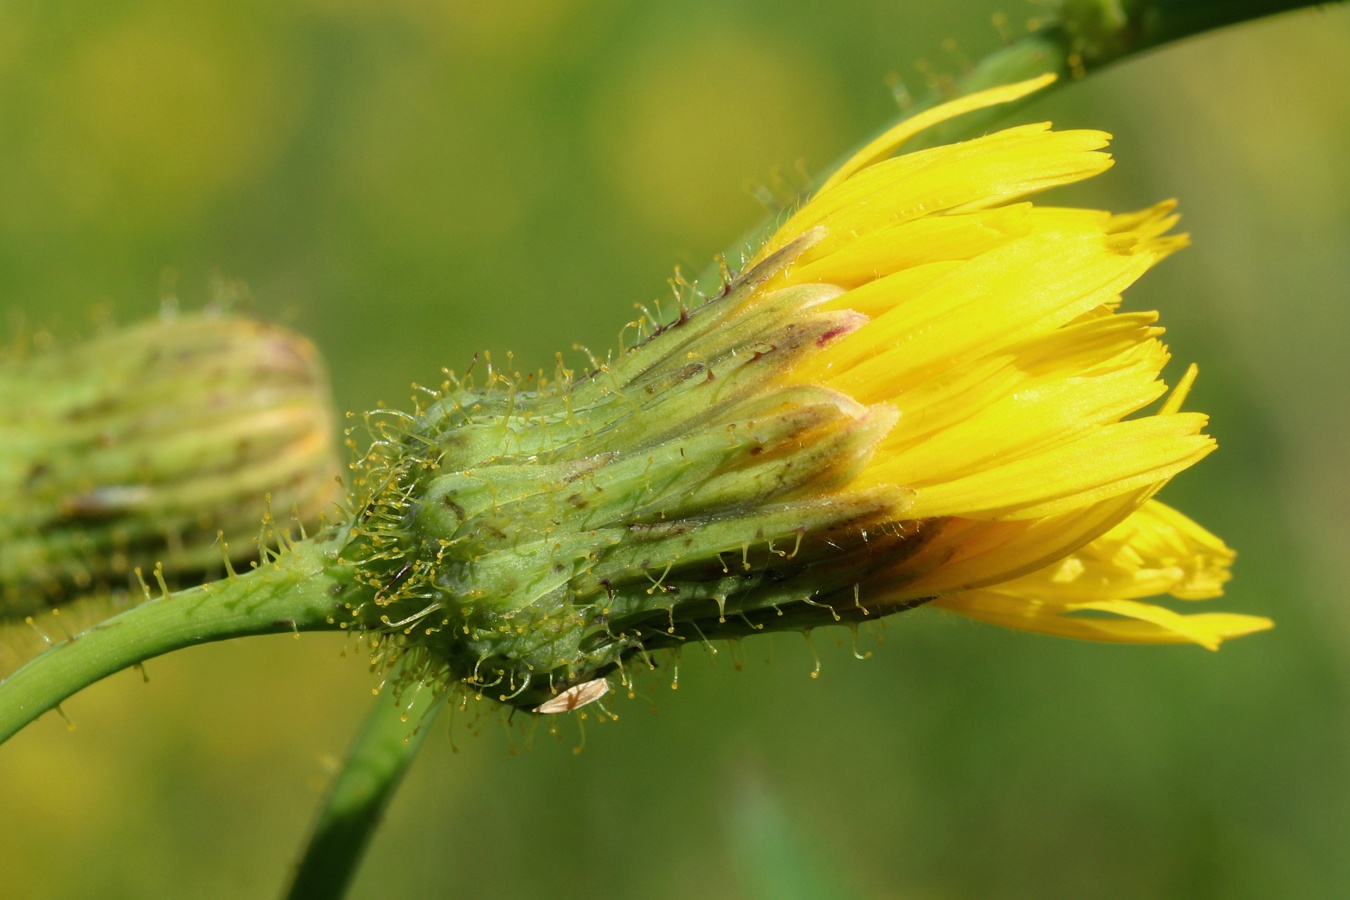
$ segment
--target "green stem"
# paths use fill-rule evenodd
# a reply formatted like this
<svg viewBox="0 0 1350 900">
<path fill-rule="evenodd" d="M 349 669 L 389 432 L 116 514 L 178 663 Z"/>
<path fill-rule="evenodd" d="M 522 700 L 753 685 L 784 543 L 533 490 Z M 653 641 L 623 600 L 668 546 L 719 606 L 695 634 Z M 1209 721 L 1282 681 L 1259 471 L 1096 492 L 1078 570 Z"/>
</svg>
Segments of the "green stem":
<svg viewBox="0 0 1350 900">
<path fill-rule="evenodd" d="M 416 687 L 414 695 L 406 704 L 396 697 L 381 696 L 371 709 L 323 803 L 287 894 L 287 898 L 338 898 L 344 894 L 359 865 L 364 852 L 398 786 L 444 704 L 437 691 Z"/>
<path fill-rule="evenodd" d="M 1121 5 L 1133 31 L 1137 33 L 1134 50 L 1139 50 L 1221 27 L 1291 10 L 1318 5 L 1329 5 L 1328 0 L 1124 0 Z M 1083 5 L 1082 0 L 1078 1 L 1069 5 Z M 1107 6 L 1099 0 L 1095 5 Z"/>
<path fill-rule="evenodd" d="M 193 645 L 253 635 L 335 629 L 341 607 L 337 597 L 350 585 L 349 569 L 334 561 L 327 544 L 317 540 L 300 542 L 277 558 L 246 574 L 154 599 L 105 621 L 48 650 L 0 682 L 0 743 L 86 686 L 113 673 L 160 655 Z"/>
<path fill-rule="evenodd" d="M 905 111 L 905 117 L 954 97 L 1052 72 L 1061 76 L 1048 90 L 1059 89 L 1095 71 L 1150 50 L 1195 35 L 1242 22 L 1305 7 L 1326 5 L 1326 0 L 1061 0 L 1053 6 L 1053 14 L 1036 30 L 985 58 L 967 73 L 931 92 L 916 109 Z M 1044 90 L 1018 101 L 976 111 L 924 132 L 905 146 L 907 151 L 976 136 L 1021 107 L 1045 96 Z"/>
</svg>

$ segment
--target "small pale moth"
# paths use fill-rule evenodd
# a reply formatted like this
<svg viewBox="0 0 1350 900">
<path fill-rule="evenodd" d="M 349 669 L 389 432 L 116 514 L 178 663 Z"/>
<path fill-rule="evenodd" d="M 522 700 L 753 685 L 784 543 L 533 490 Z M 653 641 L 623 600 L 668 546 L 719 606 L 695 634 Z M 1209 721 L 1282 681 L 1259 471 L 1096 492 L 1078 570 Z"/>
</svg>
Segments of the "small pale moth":
<svg viewBox="0 0 1350 900">
<path fill-rule="evenodd" d="M 599 699 L 608 692 L 610 685 L 607 679 L 603 677 L 572 686 L 536 707 L 534 712 L 541 714 L 552 714 L 570 712 L 587 705 Z"/>
</svg>

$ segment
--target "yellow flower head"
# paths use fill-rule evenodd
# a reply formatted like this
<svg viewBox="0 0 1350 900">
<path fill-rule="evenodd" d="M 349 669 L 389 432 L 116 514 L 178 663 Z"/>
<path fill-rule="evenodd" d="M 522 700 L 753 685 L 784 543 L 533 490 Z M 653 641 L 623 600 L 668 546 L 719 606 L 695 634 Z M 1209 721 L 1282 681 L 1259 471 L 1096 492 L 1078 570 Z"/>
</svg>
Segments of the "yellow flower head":
<svg viewBox="0 0 1350 900">
<path fill-rule="evenodd" d="M 934 596 L 936 605 L 999 624 L 1075 637 L 1138 642 L 1192 641 L 1215 649 L 1222 639 L 1271 627 L 1265 618 L 1223 614 L 1180 615 L 1136 599 L 1161 594 L 1192 600 L 1219 595 L 1234 553 L 1202 527 L 1150 498 L 1169 478 L 1214 450 L 1204 415 L 1178 411 L 1195 374 L 1194 366 L 1157 414 L 1127 419 L 1164 395 L 1160 372 L 1169 357 L 1153 312 L 1119 314 L 1120 293 L 1149 267 L 1187 243 L 1186 235 L 1171 235 L 1173 200 L 1131 215 L 1035 206 L 1022 199 L 1041 190 L 1091 177 L 1112 166 L 1102 131 L 1053 132 L 1047 123 L 1012 128 L 975 140 L 887 159 L 896 146 L 920 129 L 975 108 L 1013 100 L 1048 83 L 1043 78 L 973 95 L 901 124 L 849 160 L 762 248 L 756 262 L 813 232 L 817 235 L 763 290 L 814 283 L 838 288 L 822 307 L 860 313 L 856 330 L 824 347 L 792 371 L 791 379 L 824 385 L 897 420 L 849 489 L 898 492 L 899 515 L 924 531 L 924 548 L 897 565 L 880 591 L 908 598 Z M 1068 616 L 1079 611 L 1115 614 L 1113 618 Z"/>
<path fill-rule="evenodd" d="M 891 157 L 909 135 L 962 112 L 1015 99 L 1045 83 L 1040 79 L 967 97 L 917 116 L 865 147 L 779 228 L 716 297 L 652 331 L 647 340 L 586 376 L 534 388 L 496 375 L 485 389 L 447 383 L 433 405 L 386 435 L 366 462 L 348 556 L 362 566 L 374 596 L 352 606 L 358 620 L 423 653 L 428 662 L 521 708 L 534 709 L 656 649 L 693 640 L 867 619 L 929 603 L 997 624 L 1069 636 L 1132 642 L 1194 642 L 1205 646 L 1271 626 L 1267 619 L 1227 614 L 1183 615 L 1141 600 L 1158 594 L 1193 600 L 1220 593 L 1233 553 L 1201 527 L 1150 498 L 1166 481 L 1213 450 L 1203 415 L 1179 409 L 1195 370 L 1168 396 L 1159 375 L 1168 358 L 1152 313 L 1119 313 L 1120 293 L 1157 261 L 1184 245 L 1168 202 L 1132 215 L 1033 206 L 1026 196 L 1100 173 L 1111 165 L 1103 133 L 1023 125 L 967 142 Z"/>
</svg>

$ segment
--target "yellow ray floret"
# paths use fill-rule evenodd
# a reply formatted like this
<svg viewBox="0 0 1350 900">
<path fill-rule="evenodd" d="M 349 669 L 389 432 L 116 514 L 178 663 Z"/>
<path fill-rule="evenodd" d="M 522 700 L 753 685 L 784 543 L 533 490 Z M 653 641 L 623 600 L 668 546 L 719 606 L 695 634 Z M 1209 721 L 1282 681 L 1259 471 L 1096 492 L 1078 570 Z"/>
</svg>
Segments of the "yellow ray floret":
<svg viewBox="0 0 1350 900">
<path fill-rule="evenodd" d="M 1234 554 L 1220 540 L 1183 515 L 1156 501 L 1150 501 L 1114 529 L 1057 563 L 994 587 L 946 595 L 934 601 L 935 605 L 998 625 L 1065 636 L 1107 641 L 1146 643 L 1195 643 L 1216 650 L 1222 640 L 1265 630 L 1274 625 L 1268 618 L 1224 613 L 1181 614 L 1157 605 L 1141 602 L 1139 598 L 1166 594 L 1186 601 L 1221 595 Z"/>
<path fill-rule="evenodd" d="M 1122 292 L 1153 265 L 1188 242 L 1170 231 L 1177 221 L 1171 201 L 1128 214 L 1036 206 L 1024 199 L 1039 191 L 1090 177 L 1110 168 L 1106 133 L 1054 130 L 1047 124 L 1019 126 L 965 142 L 887 158 L 916 131 L 966 111 L 1018 98 L 1046 83 L 1042 79 L 972 96 L 930 111 L 874 141 L 841 167 L 758 251 L 750 266 L 785 248 L 805 247 L 758 294 L 805 285 L 821 286 L 820 310 L 846 315 L 857 325 L 823 343 L 785 376 L 786 382 L 824 386 L 896 417 L 847 491 L 897 492 L 906 499 L 901 528 L 914 534 L 903 555 L 870 585 L 878 606 L 935 597 L 939 606 L 997 624 L 1076 637 L 1137 642 L 1192 642 L 1215 648 L 1222 639 L 1270 627 L 1268 619 L 1224 614 L 1181 615 L 1140 601 L 1157 593 L 1190 600 L 1217 595 L 1228 576 L 1231 551 L 1192 521 L 1150 499 L 1169 479 L 1215 449 L 1203 414 L 1180 411 L 1195 370 L 1152 415 L 1144 412 L 1168 393 L 1160 373 L 1169 359 L 1154 313 L 1118 313 Z"/>
</svg>

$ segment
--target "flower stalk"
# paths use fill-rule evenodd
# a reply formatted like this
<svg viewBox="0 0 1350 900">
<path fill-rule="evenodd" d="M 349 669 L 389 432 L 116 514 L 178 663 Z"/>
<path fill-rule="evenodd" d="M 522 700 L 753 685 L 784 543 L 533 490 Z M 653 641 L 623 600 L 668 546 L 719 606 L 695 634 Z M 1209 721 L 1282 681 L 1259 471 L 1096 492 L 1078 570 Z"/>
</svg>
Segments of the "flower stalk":
<svg viewBox="0 0 1350 900">
<path fill-rule="evenodd" d="M 342 608 L 341 593 L 351 585 L 342 567 L 333 565 L 326 540 L 303 541 L 247 573 L 153 599 L 98 624 L 42 654 L 0 682 L 0 742 L 85 687 L 109 675 L 161 655 L 190 646 L 247 636 L 336 629 Z"/>
<path fill-rule="evenodd" d="M 298 862 L 287 896 L 296 900 L 343 896 L 358 867 L 362 856 L 387 807 L 445 702 L 436 690 L 413 687 L 409 698 L 390 691 L 375 700 L 320 808 L 302 857 Z M 401 681 L 396 672 L 393 682 Z"/>
<path fill-rule="evenodd" d="M 1326 5 L 1325 0 L 1060 0 L 1046 5 L 1046 15 L 1037 19 L 1027 34 L 981 60 L 967 72 L 940 82 L 931 93 L 905 114 L 909 116 L 954 98 L 1047 74 L 1057 75 L 1059 88 L 1089 74 L 1170 43 L 1227 26 L 1296 9 Z M 913 149 L 941 144 L 978 134 L 1011 115 L 1032 98 L 978 111 L 963 119 L 934 127 L 908 146 Z"/>
</svg>

